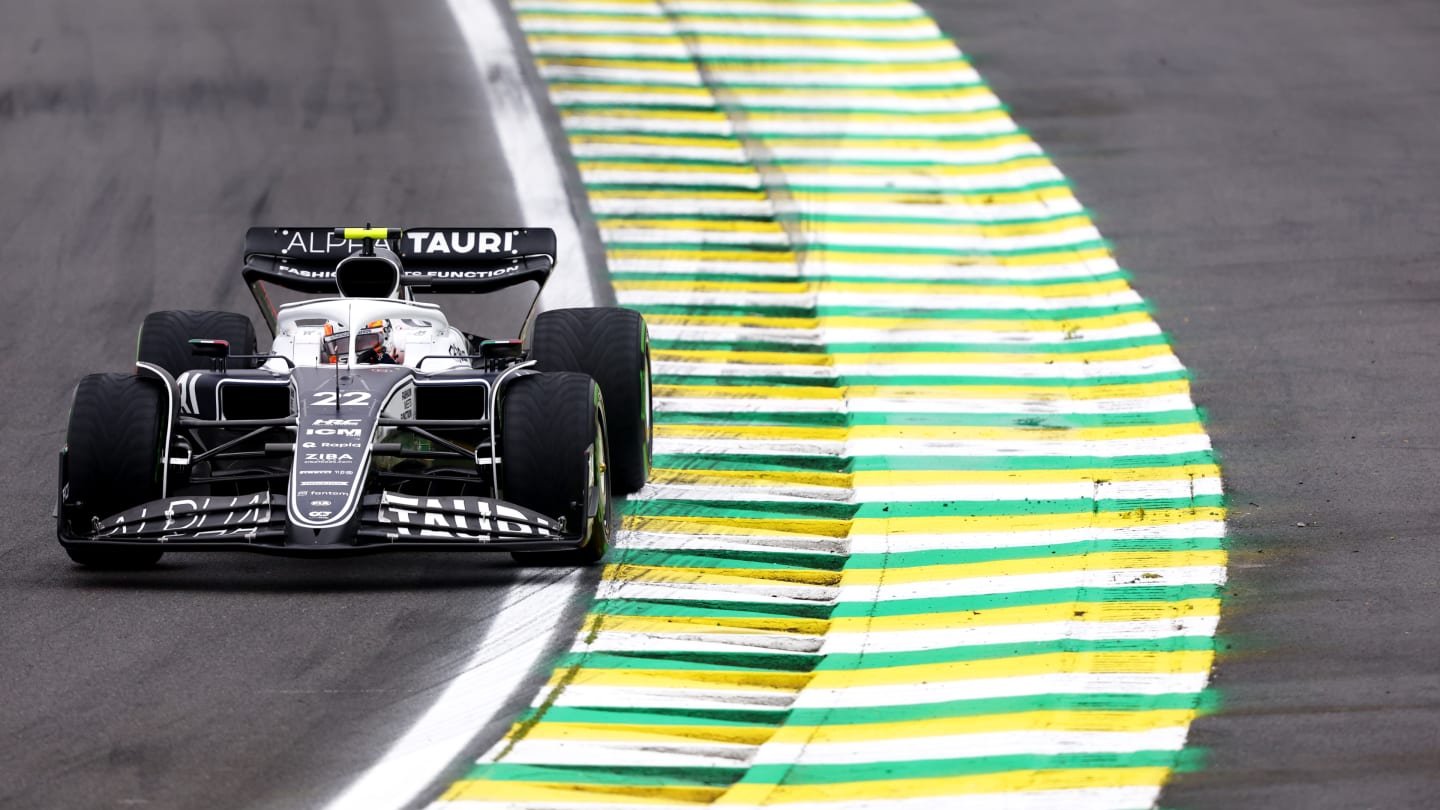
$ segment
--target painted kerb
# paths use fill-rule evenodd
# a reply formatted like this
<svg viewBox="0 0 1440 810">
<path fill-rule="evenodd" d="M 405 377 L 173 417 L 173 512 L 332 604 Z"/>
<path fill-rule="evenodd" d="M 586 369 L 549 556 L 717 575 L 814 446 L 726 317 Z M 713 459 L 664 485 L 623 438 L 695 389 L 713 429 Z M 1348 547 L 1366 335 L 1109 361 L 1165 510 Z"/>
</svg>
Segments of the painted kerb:
<svg viewBox="0 0 1440 810">
<path fill-rule="evenodd" d="M 562 116 L 604 238 L 620 303 L 645 313 L 655 342 L 657 468 L 651 485 L 629 502 L 617 546 L 587 624 L 527 715 L 436 806 L 595 807 L 671 806 L 1133 808 L 1152 806 L 1179 755 L 1209 673 L 1226 564 L 1221 479 L 1182 367 L 1064 179 L 927 15 L 910 2 L 514 0 L 523 31 Z"/>
</svg>

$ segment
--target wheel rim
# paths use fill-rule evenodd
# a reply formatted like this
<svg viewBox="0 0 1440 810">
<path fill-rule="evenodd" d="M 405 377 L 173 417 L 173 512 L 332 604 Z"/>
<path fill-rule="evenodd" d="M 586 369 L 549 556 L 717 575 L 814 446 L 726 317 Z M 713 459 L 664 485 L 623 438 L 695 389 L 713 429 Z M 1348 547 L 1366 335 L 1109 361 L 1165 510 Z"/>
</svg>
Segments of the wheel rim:
<svg viewBox="0 0 1440 810">
<path fill-rule="evenodd" d="M 647 472 L 652 463 L 653 421 L 652 406 L 652 385 L 649 353 L 648 348 L 644 353 L 644 363 L 642 369 L 642 441 L 642 450 L 644 465 Z"/>
<path fill-rule="evenodd" d="M 595 492 L 598 500 L 595 517 L 590 527 L 590 537 L 585 545 L 593 549 L 598 548 L 597 558 L 605 553 L 609 544 L 610 472 L 608 455 L 603 424 L 598 417 L 595 423 L 595 438 L 591 446 L 590 480 L 587 485 Z"/>
</svg>

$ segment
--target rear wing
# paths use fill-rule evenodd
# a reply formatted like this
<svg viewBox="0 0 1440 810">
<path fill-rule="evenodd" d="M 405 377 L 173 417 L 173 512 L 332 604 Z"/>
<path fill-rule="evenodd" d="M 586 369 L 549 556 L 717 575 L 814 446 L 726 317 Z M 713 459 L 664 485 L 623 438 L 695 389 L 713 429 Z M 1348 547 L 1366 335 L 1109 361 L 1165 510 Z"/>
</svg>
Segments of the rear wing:
<svg viewBox="0 0 1440 810">
<path fill-rule="evenodd" d="M 556 239 L 553 229 L 415 228 L 386 231 L 390 238 L 375 239 L 374 246 L 392 251 L 402 260 L 402 286 L 417 292 L 454 293 L 484 293 L 530 281 L 543 285 L 555 263 Z M 300 292 L 316 294 L 338 294 L 334 273 L 337 263 L 362 249 L 363 239 L 340 236 L 335 228 L 250 228 L 246 234 L 244 252 L 246 282 L 265 281 Z"/>
<path fill-rule="evenodd" d="M 528 282 L 543 286 L 555 264 L 556 240 L 554 230 L 543 228 L 431 228 L 389 229 L 285 228 L 253 227 L 245 236 L 243 277 L 274 329 L 273 310 L 261 282 L 308 294 L 339 295 L 335 271 L 341 261 L 363 249 L 378 248 L 392 252 L 401 261 L 401 288 L 420 293 L 486 293 Z"/>
</svg>

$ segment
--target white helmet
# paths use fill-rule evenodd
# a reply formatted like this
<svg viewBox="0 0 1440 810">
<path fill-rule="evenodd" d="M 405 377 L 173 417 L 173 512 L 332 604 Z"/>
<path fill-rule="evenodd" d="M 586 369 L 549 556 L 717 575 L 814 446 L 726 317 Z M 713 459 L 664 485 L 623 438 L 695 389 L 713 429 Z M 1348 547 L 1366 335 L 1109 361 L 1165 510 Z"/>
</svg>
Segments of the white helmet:
<svg viewBox="0 0 1440 810">
<path fill-rule="evenodd" d="M 399 362 L 398 354 L 395 350 L 389 319 L 370 322 L 355 332 L 354 339 L 356 362 L 362 364 L 394 364 Z M 338 363 L 349 354 L 352 336 L 341 323 L 327 321 L 321 353 L 321 364 Z"/>
</svg>

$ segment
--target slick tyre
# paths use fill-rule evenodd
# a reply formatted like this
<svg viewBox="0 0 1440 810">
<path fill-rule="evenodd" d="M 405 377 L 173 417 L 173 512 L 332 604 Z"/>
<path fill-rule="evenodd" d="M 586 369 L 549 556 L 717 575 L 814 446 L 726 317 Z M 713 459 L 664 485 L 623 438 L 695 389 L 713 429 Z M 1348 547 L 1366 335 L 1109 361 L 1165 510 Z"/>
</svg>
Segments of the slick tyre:
<svg viewBox="0 0 1440 810">
<path fill-rule="evenodd" d="M 175 377 L 185 371 L 211 368 L 210 358 L 193 355 L 188 341 L 195 338 L 222 340 L 229 342 L 231 355 L 252 355 L 257 353 L 257 339 L 253 324 L 248 317 L 237 313 L 220 311 L 177 310 L 153 312 L 145 318 L 138 336 L 137 361 L 159 366 Z M 226 367 L 233 369 L 256 367 L 253 360 L 230 359 Z"/>
<path fill-rule="evenodd" d="M 534 325 L 532 350 L 539 370 L 548 372 L 565 371 L 586 373 L 599 384 L 605 401 L 613 465 L 614 487 L 620 493 L 632 493 L 643 487 L 649 476 L 653 443 L 650 355 L 646 323 L 638 311 L 616 308 L 579 308 L 555 310 L 539 314 Z"/>
<path fill-rule="evenodd" d="M 164 392 L 157 382 L 131 374 L 90 374 L 81 380 L 75 392 L 67 429 L 66 464 L 70 501 L 79 504 L 66 515 L 81 533 L 87 533 L 93 518 L 101 519 L 161 497 L 161 450 L 165 415 Z M 159 550 L 143 550 L 67 547 L 70 559 L 83 565 L 101 568 L 143 568 L 155 564 L 164 553 Z"/>
<path fill-rule="evenodd" d="M 501 495 L 504 500 L 554 518 L 564 517 L 569 533 L 583 533 L 584 545 L 570 552 L 515 552 L 511 555 L 522 564 L 585 566 L 599 561 L 608 550 L 611 512 L 610 481 L 603 396 L 595 382 L 580 373 L 549 373 L 524 376 L 509 383 L 503 395 L 500 427 Z"/>
</svg>

